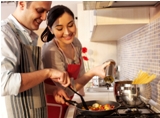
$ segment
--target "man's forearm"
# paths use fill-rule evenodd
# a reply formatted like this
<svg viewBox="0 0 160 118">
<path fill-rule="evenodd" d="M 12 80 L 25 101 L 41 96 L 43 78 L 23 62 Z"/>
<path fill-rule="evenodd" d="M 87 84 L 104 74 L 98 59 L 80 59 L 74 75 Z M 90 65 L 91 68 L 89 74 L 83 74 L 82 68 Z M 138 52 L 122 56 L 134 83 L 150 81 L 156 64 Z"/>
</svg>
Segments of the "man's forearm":
<svg viewBox="0 0 160 118">
<path fill-rule="evenodd" d="M 27 90 L 41 83 L 50 76 L 48 75 L 49 73 L 49 69 L 42 69 L 44 70 L 34 71 L 36 72 L 25 73 L 21 73 L 21 86 L 19 92 L 22 92 Z"/>
</svg>

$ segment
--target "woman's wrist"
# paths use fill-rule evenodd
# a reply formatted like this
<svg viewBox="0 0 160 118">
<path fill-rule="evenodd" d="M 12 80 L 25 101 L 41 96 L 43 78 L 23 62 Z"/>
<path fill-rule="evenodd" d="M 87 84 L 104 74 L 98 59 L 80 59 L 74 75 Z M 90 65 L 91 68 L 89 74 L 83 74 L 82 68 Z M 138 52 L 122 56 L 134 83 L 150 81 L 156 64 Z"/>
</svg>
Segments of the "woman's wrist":
<svg viewBox="0 0 160 118">
<path fill-rule="evenodd" d="M 94 71 L 96 71 L 93 67 L 93 69 L 90 69 L 90 70 L 86 72 L 86 75 L 91 78 L 96 75 L 95 74 L 96 72 Z"/>
</svg>

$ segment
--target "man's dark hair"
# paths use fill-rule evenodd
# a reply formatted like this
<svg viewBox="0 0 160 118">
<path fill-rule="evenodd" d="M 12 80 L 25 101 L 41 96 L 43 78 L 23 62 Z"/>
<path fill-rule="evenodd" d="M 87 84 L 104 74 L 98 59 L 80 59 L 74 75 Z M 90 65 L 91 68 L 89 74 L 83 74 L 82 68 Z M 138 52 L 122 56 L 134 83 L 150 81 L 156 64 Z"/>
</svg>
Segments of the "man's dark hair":
<svg viewBox="0 0 160 118">
<path fill-rule="evenodd" d="M 27 5 L 27 9 L 29 7 L 32 1 L 26 1 Z M 16 8 L 18 4 L 18 1 L 16 1 Z"/>
</svg>

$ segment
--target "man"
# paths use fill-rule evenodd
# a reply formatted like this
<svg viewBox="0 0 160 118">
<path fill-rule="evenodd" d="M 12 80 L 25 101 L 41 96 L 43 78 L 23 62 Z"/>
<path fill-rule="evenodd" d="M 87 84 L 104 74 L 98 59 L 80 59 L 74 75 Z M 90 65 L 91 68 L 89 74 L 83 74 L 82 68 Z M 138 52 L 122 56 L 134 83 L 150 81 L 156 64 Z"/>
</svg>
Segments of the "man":
<svg viewBox="0 0 160 118">
<path fill-rule="evenodd" d="M 3 112 L 3 118 L 47 118 L 46 104 L 45 99 L 45 94 L 44 89 L 47 94 L 52 94 L 57 102 L 61 103 L 65 103 L 63 97 L 68 100 L 69 98 L 62 89 L 54 86 L 45 85 L 45 90 L 43 81 L 49 78 L 54 81 L 61 83 L 65 87 L 70 84 L 70 80 L 67 73 L 53 69 L 42 69 L 40 54 L 40 48 L 36 46 L 38 37 L 32 30 L 38 30 L 40 25 L 42 21 L 46 20 L 47 13 L 50 9 L 52 2 L 50 1 L 18 1 L 17 6 L 13 14 L 9 16 L 5 21 L 1 21 L 1 50 L 1 98 L 1 112 Z"/>
</svg>

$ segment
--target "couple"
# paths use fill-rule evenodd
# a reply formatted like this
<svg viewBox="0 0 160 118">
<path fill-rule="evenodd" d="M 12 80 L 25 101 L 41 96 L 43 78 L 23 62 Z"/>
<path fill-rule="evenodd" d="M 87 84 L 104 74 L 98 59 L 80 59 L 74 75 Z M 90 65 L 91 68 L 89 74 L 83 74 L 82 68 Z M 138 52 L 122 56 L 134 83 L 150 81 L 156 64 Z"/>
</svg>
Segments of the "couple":
<svg viewBox="0 0 160 118">
<path fill-rule="evenodd" d="M 71 100 L 74 94 L 65 87 L 71 86 L 78 91 L 82 91 L 84 86 L 92 77 L 96 75 L 104 78 L 105 75 L 104 68 L 110 64 L 106 63 L 96 67 L 85 73 L 81 52 L 82 47 L 80 42 L 75 36 L 76 32 L 76 28 L 74 20 L 74 15 L 70 9 L 64 6 L 60 5 L 55 6 L 51 8 L 52 1 L 17 1 L 15 11 L 5 20 L 1 21 L 1 89 L 1 118 L 59 118 L 59 117 L 63 118 L 68 104 L 63 99 Z M 38 30 L 41 23 L 45 19 L 47 23 L 47 26 L 41 36 L 41 40 L 45 43 L 42 50 L 42 57 L 40 47 L 36 46 L 37 44 L 38 35 L 33 32 L 34 30 Z M 55 106 L 60 106 L 62 109 L 61 114 L 59 110 L 60 109 Z"/>
</svg>

